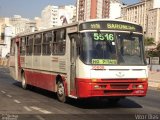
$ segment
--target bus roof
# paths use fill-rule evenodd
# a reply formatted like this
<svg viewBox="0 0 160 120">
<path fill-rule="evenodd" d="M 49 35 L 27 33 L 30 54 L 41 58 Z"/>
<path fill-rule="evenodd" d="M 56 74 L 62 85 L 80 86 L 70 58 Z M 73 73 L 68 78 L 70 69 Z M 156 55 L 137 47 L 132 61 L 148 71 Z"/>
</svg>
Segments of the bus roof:
<svg viewBox="0 0 160 120">
<path fill-rule="evenodd" d="M 20 37 L 28 35 L 30 35 L 38 33 L 50 31 L 56 29 L 65 28 L 66 27 L 78 25 L 78 22 L 74 22 L 76 23 L 67 24 L 62 26 L 57 26 L 46 29 L 43 29 L 38 31 L 27 33 L 21 33 L 16 35 L 16 37 L 19 36 Z"/>
<path fill-rule="evenodd" d="M 81 21 L 69 24 L 64 25 L 62 26 L 58 26 L 50 28 L 37 31 L 28 33 L 22 33 L 18 34 L 13 38 L 20 37 L 21 37 L 34 34 L 44 32 L 50 31 L 55 29 L 66 28 L 64 27 L 74 26 L 80 24 L 91 22 L 102 21 L 106 21 L 110 22 L 108 21 L 117 22 L 123 22 L 136 25 L 140 26 L 142 26 L 138 24 L 133 22 L 123 20 L 117 19 L 91 19 L 89 20 Z"/>
</svg>

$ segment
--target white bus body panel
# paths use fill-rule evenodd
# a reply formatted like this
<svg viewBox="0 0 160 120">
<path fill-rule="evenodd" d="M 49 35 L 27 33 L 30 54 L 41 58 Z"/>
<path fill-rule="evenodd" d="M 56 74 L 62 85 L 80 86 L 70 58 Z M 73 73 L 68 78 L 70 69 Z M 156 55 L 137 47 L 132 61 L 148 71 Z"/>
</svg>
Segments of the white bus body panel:
<svg viewBox="0 0 160 120">
<path fill-rule="evenodd" d="M 77 78 L 84 78 L 89 79 L 89 78 L 106 79 L 120 79 L 127 78 L 125 79 L 130 78 L 148 78 L 148 71 L 147 73 L 148 69 L 147 66 L 111 66 L 107 65 L 109 66 L 99 65 L 85 65 L 79 58 L 77 61 L 77 71 L 80 71 L 78 72 L 77 73 Z M 95 66 L 104 66 L 104 69 L 103 70 L 99 69 L 96 70 L 92 69 Z"/>
<path fill-rule="evenodd" d="M 63 56 L 55 56 L 49 55 L 51 56 L 24 56 L 25 59 L 23 60 L 25 60 L 24 63 L 21 62 L 22 67 L 25 69 L 28 69 L 26 68 L 30 69 L 43 71 L 48 72 L 46 71 L 51 72 L 51 71 L 53 72 L 66 73 L 66 61 L 67 63 L 65 55 Z"/>
</svg>

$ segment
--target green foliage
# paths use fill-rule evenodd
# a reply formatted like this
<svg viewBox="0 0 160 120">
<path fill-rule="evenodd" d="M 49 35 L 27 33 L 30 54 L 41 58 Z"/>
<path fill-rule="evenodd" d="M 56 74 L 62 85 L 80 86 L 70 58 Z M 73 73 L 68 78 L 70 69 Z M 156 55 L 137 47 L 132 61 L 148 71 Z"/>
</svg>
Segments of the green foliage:
<svg viewBox="0 0 160 120">
<path fill-rule="evenodd" d="M 158 57 L 159 55 L 160 54 L 156 51 L 146 51 L 145 55 L 146 53 L 146 57 Z"/>
<path fill-rule="evenodd" d="M 160 56 L 160 43 L 158 44 L 156 50 L 157 48 L 157 54 L 159 58 Z"/>
<path fill-rule="evenodd" d="M 2 34 L 0 35 L 2 40 L 4 40 L 4 33 L 0 33 Z"/>
<path fill-rule="evenodd" d="M 154 38 L 152 38 L 146 37 L 144 40 L 144 45 L 147 46 L 155 45 Z"/>
<path fill-rule="evenodd" d="M 145 52 L 147 58 L 148 57 L 160 57 L 160 43 L 159 43 L 156 48 Z"/>
<path fill-rule="evenodd" d="M 155 38 L 146 37 L 144 40 L 144 45 L 147 46 L 151 46 L 156 45 L 154 39 Z M 146 57 L 157 57 L 158 55 L 157 50 L 150 50 L 145 52 Z"/>
<path fill-rule="evenodd" d="M 158 44 L 156 49 L 158 50 L 156 51 L 160 51 L 160 43 Z"/>
</svg>

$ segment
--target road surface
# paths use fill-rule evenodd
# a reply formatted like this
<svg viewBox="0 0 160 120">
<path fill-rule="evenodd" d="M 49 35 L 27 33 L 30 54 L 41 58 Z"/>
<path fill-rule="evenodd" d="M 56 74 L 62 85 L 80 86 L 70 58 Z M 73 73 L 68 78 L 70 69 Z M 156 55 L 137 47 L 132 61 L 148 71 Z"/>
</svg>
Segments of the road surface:
<svg viewBox="0 0 160 120">
<path fill-rule="evenodd" d="M 83 100 L 75 100 L 71 99 L 68 103 L 62 103 L 58 101 L 55 94 L 35 87 L 30 87 L 28 91 L 21 88 L 21 84 L 18 82 L 13 80 L 9 75 L 9 71 L 5 68 L 0 68 L 0 120 L 55 120 L 93 120 L 147 120 L 160 120 L 160 91 L 156 90 L 149 89 L 146 97 L 130 97 L 122 100 L 117 104 L 111 104 L 105 99 L 101 100 L 97 99 Z"/>
</svg>

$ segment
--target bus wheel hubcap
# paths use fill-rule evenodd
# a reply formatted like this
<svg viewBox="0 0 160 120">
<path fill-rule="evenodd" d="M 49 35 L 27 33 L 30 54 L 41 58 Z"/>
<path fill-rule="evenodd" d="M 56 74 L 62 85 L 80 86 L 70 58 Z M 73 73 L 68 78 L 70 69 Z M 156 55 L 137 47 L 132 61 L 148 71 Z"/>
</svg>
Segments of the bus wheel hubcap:
<svg viewBox="0 0 160 120">
<path fill-rule="evenodd" d="M 64 87 L 62 83 L 60 83 L 58 89 L 58 93 L 61 97 L 64 93 Z"/>
<path fill-rule="evenodd" d="M 23 78 L 22 85 L 25 86 L 26 82 L 25 84 L 25 79 Z"/>
</svg>

